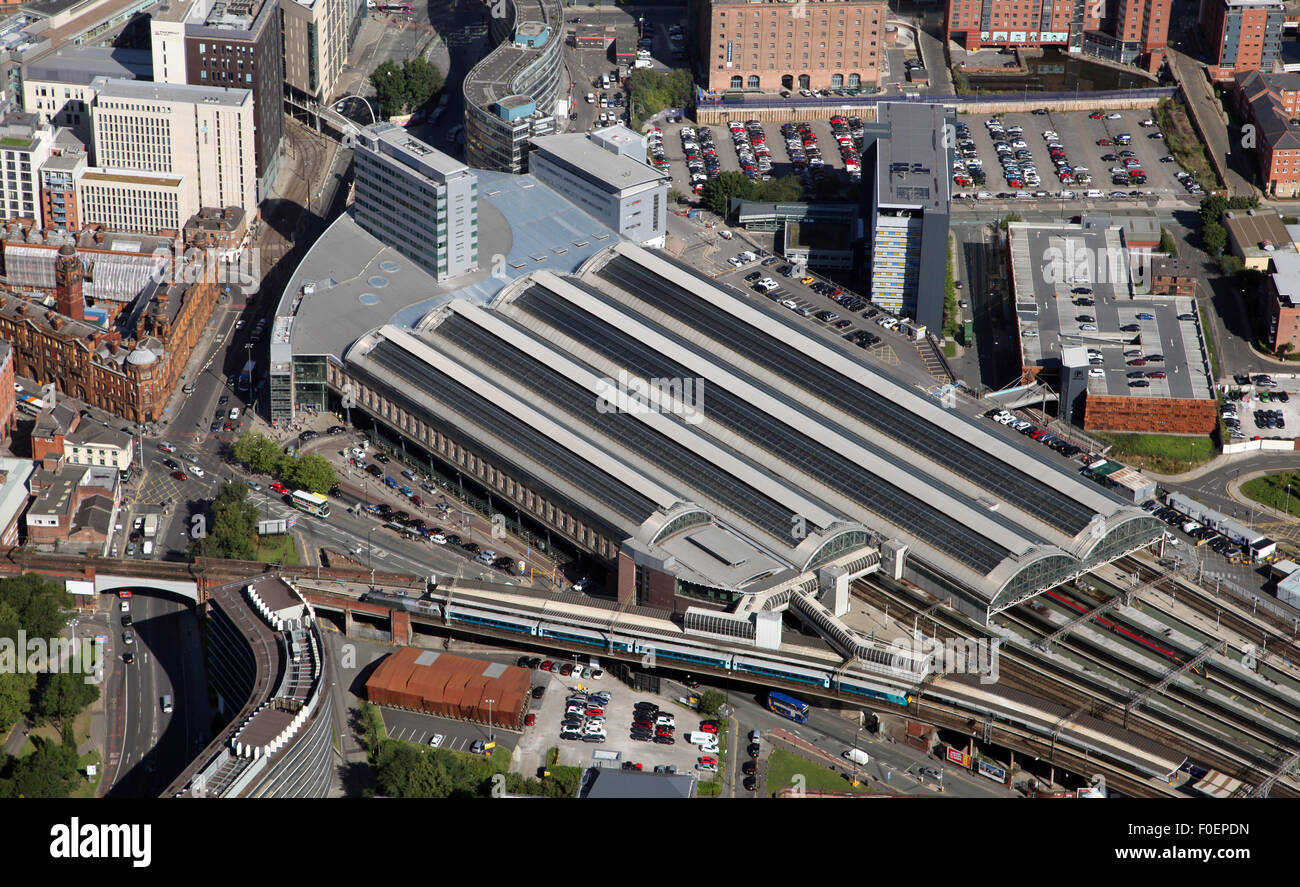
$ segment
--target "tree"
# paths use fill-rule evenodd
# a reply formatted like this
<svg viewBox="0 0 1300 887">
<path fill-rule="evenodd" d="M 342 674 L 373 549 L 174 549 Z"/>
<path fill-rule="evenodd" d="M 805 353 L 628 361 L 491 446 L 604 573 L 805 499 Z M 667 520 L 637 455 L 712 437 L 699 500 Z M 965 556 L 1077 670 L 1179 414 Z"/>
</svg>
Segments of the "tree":
<svg viewBox="0 0 1300 887">
<path fill-rule="evenodd" d="M 442 72 L 435 66 L 421 56 L 404 61 L 403 69 L 405 93 L 404 97 L 405 109 L 414 110 L 422 107 L 444 87 L 444 78 Z"/>
<path fill-rule="evenodd" d="M 710 715 L 716 713 L 720 707 L 726 703 L 726 696 L 722 693 L 718 691 L 710 689 L 704 691 L 700 698 L 698 709 L 701 713 Z"/>
<path fill-rule="evenodd" d="M 337 482 L 337 476 L 333 466 L 323 457 L 315 453 L 285 460 L 284 475 L 293 485 L 318 494 L 326 494 Z"/>
<path fill-rule="evenodd" d="M 379 792 L 387 797 L 398 798 L 446 798 L 456 786 L 439 759 L 425 750 L 406 742 L 388 741 L 381 747 L 376 768 L 376 774 Z"/>
<path fill-rule="evenodd" d="M 1226 199 L 1217 195 L 1208 195 L 1200 202 L 1199 213 L 1203 225 L 1211 223 L 1219 224 L 1223 213 L 1228 209 L 1228 203 Z"/>
<path fill-rule="evenodd" d="M 803 185 L 801 180 L 797 175 L 792 174 L 767 180 L 753 183 L 752 191 L 753 195 L 750 199 L 767 202 L 797 202 L 803 199 Z"/>
<path fill-rule="evenodd" d="M 377 66 L 370 76 L 370 83 L 375 90 L 382 117 L 389 117 L 401 114 L 406 100 L 407 90 L 405 70 L 391 59 Z"/>
<path fill-rule="evenodd" d="M 1203 224 L 1201 231 L 1201 241 L 1204 248 L 1207 252 L 1216 257 L 1222 254 L 1227 238 L 1226 232 L 1222 225 L 1215 221 L 1210 221 Z"/>
<path fill-rule="evenodd" d="M 694 87 L 690 71 L 686 69 L 675 69 L 666 73 L 656 72 L 650 69 L 635 69 L 627 77 L 625 84 L 629 97 L 629 118 L 634 128 L 639 128 L 644 121 L 668 108 L 685 109 L 693 103 Z"/>
<path fill-rule="evenodd" d="M 1240 257 L 1230 254 L 1219 256 L 1219 265 L 1222 272 L 1226 275 L 1234 275 L 1244 269 L 1244 262 Z"/>
<path fill-rule="evenodd" d="M 233 446 L 232 453 L 236 459 L 258 473 L 274 474 L 280 471 L 286 456 L 276 441 L 266 436 L 245 431 Z"/>
<path fill-rule="evenodd" d="M 77 776 L 78 760 L 75 746 L 67 743 L 57 743 L 52 740 L 32 737 L 35 752 L 21 759 L 10 758 L 5 770 L 9 772 L 6 778 L 0 778 L 0 797 L 17 798 L 66 798 L 73 790 Z"/>
<path fill-rule="evenodd" d="M 37 695 L 37 702 L 33 720 L 38 724 L 54 722 L 61 726 L 70 724 L 75 717 L 99 698 L 99 690 L 96 685 L 87 682 L 83 674 L 61 672 L 49 675 Z"/>
<path fill-rule="evenodd" d="M 225 483 L 220 489 L 213 505 L 213 526 L 207 538 L 206 546 L 209 554 L 232 559 L 253 560 L 255 555 L 254 540 L 257 528 L 258 512 L 255 505 L 247 501 L 247 488 L 241 484 Z"/>
<path fill-rule="evenodd" d="M 1158 249 L 1161 252 L 1172 256 L 1177 254 L 1177 247 L 1174 238 L 1166 228 L 1162 227 L 1160 241 Z"/>
<path fill-rule="evenodd" d="M 722 173 L 705 183 L 701 196 L 704 205 L 711 211 L 724 218 L 730 215 L 731 200 L 735 198 L 746 200 L 753 199 L 754 186 L 743 173 L 732 171 Z"/>
</svg>

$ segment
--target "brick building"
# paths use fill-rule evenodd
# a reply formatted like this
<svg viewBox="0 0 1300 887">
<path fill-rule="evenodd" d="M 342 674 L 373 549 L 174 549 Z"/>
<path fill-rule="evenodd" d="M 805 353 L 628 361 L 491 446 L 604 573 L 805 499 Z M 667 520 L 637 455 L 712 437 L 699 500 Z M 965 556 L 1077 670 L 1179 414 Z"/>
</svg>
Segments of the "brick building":
<svg viewBox="0 0 1300 887">
<path fill-rule="evenodd" d="M 1277 211 L 1270 208 L 1225 211 L 1222 220 L 1227 236 L 1228 251 L 1242 259 L 1246 268 L 1267 272 L 1274 258 L 1281 253 L 1295 254 L 1297 250 Z"/>
<path fill-rule="evenodd" d="M 812 0 L 796 3 L 763 0 L 692 0 L 690 18 L 696 38 L 695 47 L 699 83 L 712 92 L 736 89 L 765 91 L 873 87 L 879 83 L 886 4 L 880 0 Z"/>
<path fill-rule="evenodd" d="M 1218 424 L 1218 405 L 1215 399 L 1136 397 L 1117 396 L 1094 393 L 1090 391 L 1085 401 L 1083 426 L 1085 430 L 1205 435 L 1213 431 Z"/>
<path fill-rule="evenodd" d="M 244 245 L 248 235 L 247 214 L 239 207 L 232 206 L 221 208 L 203 208 L 196 214 L 186 221 L 183 231 L 184 243 L 192 244 L 202 241 L 207 236 L 209 242 L 222 258 L 230 258 L 239 252 Z"/>
<path fill-rule="evenodd" d="M 1151 295 L 1194 296 L 1197 276 L 1194 266 L 1188 261 L 1175 258 L 1154 258 L 1151 263 Z"/>
<path fill-rule="evenodd" d="M 96 421 L 84 421 L 75 403 L 61 399 L 52 407 L 48 407 L 36 416 L 31 435 L 31 454 L 34 461 L 61 460 L 66 464 L 112 468 L 125 473 L 130 467 L 134 456 L 133 436 L 118 429 L 107 427 Z"/>
<path fill-rule="evenodd" d="M 0 337 L 13 347 L 14 372 L 45 384 L 53 384 L 58 391 L 134 422 L 153 422 L 161 417 L 163 409 L 200 334 L 217 303 L 219 289 L 210 273 L 199 273 L 197 282 L 186 284 L 161 284 L 139 297 L 148 299 L 148 304 L 130 315 L 132 321 L 107 328 L 87 322 L 83 289 L 84 268 L 73 245 L 65 243 L 57 257 L 53 300 L 40 300 L 11 293 L 0 295 Z"/>
<path fill-rule="evenodd" d="M 0 440 L 8 439 L 12 432 L 17 419 L 14 364 L 13 351 L 7 342 L 0 340 Z"/>
<path fill-rule="evenodd" d="M 1266 286 L 1265 311 L 1269 324 L 1266 336 L 1269 347 L 1275 352 L 1289 344 L 1291 353 L 1300 353 L 1300 255 L 1293 253 L 1283 253 L 1274 257 Z"/>
<path fill-rule="evenodd" d="M 1236 74 L 1236 100 L 1240 113 L 1254 127 L 1255 151 L 1258 164 L 1259 185 L 1268 196 L 1287 198 L 1300 196 L 1300 121 L 1300 73 L 1265 74 L 1259 71 Z"/>
<path fill-rule="evenodd" d="M 1271 72 L 1281 57 L 1281 43 L 1286 10 L 1283 0 L 1201 0 L 1199 21 L 1202 39 L 1208 51 L 1207 73 L 1214 80 L 1231 80 L 1235 74 L 1252 71 Z"/>
<path fill-rule="evenodd" d="M 27 544 L 36 547 L 106 554 L 116 518 L 120 499 L 119 475 L 115 470 L 66 464 L 59 460 L 48 460 L 31 475 L 30 486 L 35 498 L 25 516 Z"/>
<path fill-rule="evenodd" d="M 1152 72 L 1159 69 L 1167 42 L 1171 0 L 1116 0 L 1110 3 L 1022 3 L 1017 0 L 948 0 L 947 37 L 971 51 L 987 47 L 1037 48 L 1047 46 L 1060 46 L 1126 64 L 1139 63 Z"/>
</svg>

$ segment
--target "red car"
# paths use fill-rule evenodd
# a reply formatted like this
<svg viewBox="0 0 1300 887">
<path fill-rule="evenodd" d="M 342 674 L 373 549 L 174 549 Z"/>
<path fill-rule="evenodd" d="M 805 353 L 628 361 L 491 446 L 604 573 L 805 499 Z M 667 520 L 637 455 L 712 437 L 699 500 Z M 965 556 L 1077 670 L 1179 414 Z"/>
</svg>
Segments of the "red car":
<svg viewBox="0 0 1300 887">
<path fill-rule="evenodd" d="M 171 476 L 177 480 L 184 481 L 188 479 L 188 475 L 183 471 L 178 469 L 172 472 Z"/>
<path fill-rule="evenodd" d="M 1098 146 L 1111 146 L 1115 143 L 1111 139 L 1107 138 L 1102 138 L 1097 141 Z"/>
<path fill-rule="evenodd" d="M 566 677 L 571 675 L 573 671 L 573 664 L 565 663 L 560 670 L 560 675 Z"/>
<path fill-rule="evenodd" d="M 1147 375 L 1148 378 L 1157 379 L 1162 379 L 1167 378 L 1167 373 L 1160 371 L 1156 371 L 1154 372 L 1148 372 Z"/>
<path fill-rule="evenodd" d="M 175 446 L 169 443 L 161 442 L 157 446 L 158 450 L 169 453 L 176 453 L 177 451 Z"/>
<path fill-rule="evenodd" d="M 286 494 L 290 491 L 285 485 L 279 482 L 275 482 L 270 485 L 270 489 L 277 493 Z"/>
<path fill-rule="evenodd" d="M 717 726 L 704 721 L 700 726 L 701 732 L 716 734 L 718 730 Z"/>
<path fill-rule="evenodd" d="M 1144 358 L 1138 358 L 1127 361 L 1127 365 L 1132 366 L 1145 366 L 1147 362 Z"/>
<path fill-rule="evenodd" d="M 699 758 L 699 763 L 713 766 L 717 766 L 718 762 L 717 757 L 706 755 Z"/>
<path fill-rule="evenodd" d="M 540 670 L 546 671 L 550 671 L 553 665 L 554 664 L 552 660 L 545 660 L 540 666 Z"/>
<path fill-rule="evenodd" d="M 599 717 L 604 715 L 604 709 L 599 707 L 589 707 L 585 710 L 588 717 Z"/>
<path fill-rule="evenodd" d="M 535 725 L 536 719 L 536 715 L 533 713 L 529 713 L 525 719 L 525 726 L 531 726 Z"/>
<path fill-rule="evenodd" d="M 1101 112 L 1094 112 L 1089 115 L 1089 119 L 1105 119 L 1105 114 Z"/>
</svg>

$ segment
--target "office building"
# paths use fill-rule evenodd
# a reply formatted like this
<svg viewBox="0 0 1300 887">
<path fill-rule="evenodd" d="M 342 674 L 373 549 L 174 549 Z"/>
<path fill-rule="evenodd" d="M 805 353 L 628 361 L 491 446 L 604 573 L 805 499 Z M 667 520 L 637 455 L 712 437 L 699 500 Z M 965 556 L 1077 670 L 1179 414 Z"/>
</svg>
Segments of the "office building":
<svg viewBox="0 0 1300 887">
<path fill-rule="evenodd" d="M 150 27 L 155 81 L 161 83 L 245 89 L 252 93 L 255 168 L 254 193 L 259 199 L 273 182 L 280 163 L 283 137 L 284 49 L 281 24 L 281 10 L 278 0 L 170 0 L 153 14 Z M 236 203 L 251 212 L 254 203 L 204 200 L 203 205 L 220 206 Z"/>
<path fill-rule="evenodd" d="M 879 104 L 877 123 L 865 125 L 862 187 L 863 253 L 860 265 L 871 300 L 894 313 L 910 317 L 936 335 L 942 328 L 946 280 L 950 194 L 951 146 L 944 146 L 945 126 L 955 126 L 954 118 L 942 105 L 891 102 Z"/>
<path fill-rule="evenodd" d="M 0 546 L 7 548 L 16 547 L 19 543 L 19 527 L 23 523 L 22 517 L 30 500 L 29 480 L 34 468 L 31 460 L 0 457 Z M 0 353 L 8 347 L 0 341 Z"/>
<path fill-rule="evenodd" d="M 254 105 L 251 91 L 246 89 L 105 79 L 94 83 L 98 93 L 93 107 L 94 159 L 102 174 L 119 178 L 112 185 L 120 190 L 138 184 L 146 192 L 155 196 L 160 188 L 179 187 L 176 223 L 164 226 L 175 231 L 202 206 L 237 206 L 252 214 L 257 208 Z M 135 184 L 127 173 L 147 173 Z"/>
<path fill-rule="evenodd" d="M 284 76 L 286 90 L 302 101 L 327 102 L 334 93 L 335 83 L 345 64 L 351 39 L 360 23 L 365 5 L 354 0 L 280 0 L 283 32 Z"/>
<path fill-rule="evenodd" d="M 667 207 L 670 178 L 646 163 L 646 138 L 622 126 L 615 126 L 588 134 L 580 133 L 555 135 L 534 139 L 528 167 L 537 178 L 615 230 L 626 239 L 648 246 L 662 247 L 665 241 Z"/>
<path fill-rule="evenodd" d="M 987 47 L 1035 48 L 1056 46 L 1126 64 L 1139 63 L 1151 71 L 1157 70 L 1162 62 L 1171 14 L 1171 0 L 1114 0 L 1110 3 L 1021 3 L 1016 0 L 949 0 L 946 24 L 948 39 L 971 51 Z"/>
<path fill-rule="evenodd" d="M 1287 18 L 1286 5 L 1280 0 L 1201 0 L 1200 11 L 1201 38 L 1208 50 L 1207 69 L 1212 80 L 1230 80 L 1235 74 L 1253 71 L 1271 73 L 1281 56 L 1283 28 Z"/>
<path fill-rule="evenodd" d="M 474 67 L 464 79 L 466 156 L 469 165 L 479 169 L 518 173 L 527 171 L 529 139 L 554 134 L 556 113 L 567 113 L 568 104 L 562 90 L 564 9 L 557 0 L 505 0 L 508 16 L 489 19 L 490 39 L 498 46 Z"/>
<path fill-rule="evenodd" d="M 39 170 L 48 158 L 54 138 L 53 129 L 47 124 L 41 123 L 38 115 L 18 112 L 13 112 L 0 119 L 0 158 L 4 159 L 0 167 L 0 209 L 8 219 L 24 219 L 38 226 L 42 224 L 41 212 Z"/>
<path fill-rule="evenodd" d="M 362 229 L 395 248 L 440 281 L 478 269 L 478 178 L 467 166 L 407 133 L 404 128 L 385 122 L 358 135 L 354 151 L 355 169 L 355 192 L 352 213 Z"/>
<path fill-rule="evenodd" d="M 696 37 L 696 61 L 702 86 L 713 92 L 739 89 L 772 92 L 782 90 L 877 87 L 884 56 L 883 29 L 888 7 L 880 0 L 809 0 L 793 3 L 776 0 L 692 0 L 690 18 Z"/>
<path fill-rule="evenodd" d="M 1254 146 L 1259 178 L 1256 183 L 1269 197 L 1290 198 L 1300 196 L 1300 74 L 1291 72 L 1270 74 L 1259 71 L 1236 74 L 1236 96 L 1238 109 L 1253 128 Z"/>
</svg>

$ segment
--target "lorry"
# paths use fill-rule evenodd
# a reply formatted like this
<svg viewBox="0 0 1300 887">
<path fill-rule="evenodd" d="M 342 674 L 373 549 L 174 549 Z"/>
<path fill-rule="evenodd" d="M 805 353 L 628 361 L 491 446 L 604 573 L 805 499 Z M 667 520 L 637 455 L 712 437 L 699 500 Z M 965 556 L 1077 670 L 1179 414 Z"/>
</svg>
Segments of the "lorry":
<svg viewBox="0 0 1300 887">
<path fill-rule="evenodd" d="M 272 519 L 259 521 L 257 531 L 259 535 L 277 535 L 286 533 L 296 525 L 296 517 L 291 517 L 282 519 Z"/>
<path fill-rule="evenodd" d="M 144 538 L 148 540 L 155 538 L 157 534 L 159 520 L 156 514 L 144 515 L 142 531 Z M 149 544 L 148 548 L 153 547 Z M 146 554 L 150 552 L 146 551 Z"/>
<path fill-rule="evenodd" d="M 860 749 L 849 749 L 843 752 L 844 758 L 861 766 L 867 765 L 870 761 L 868 754 Z"/>
</svg>

